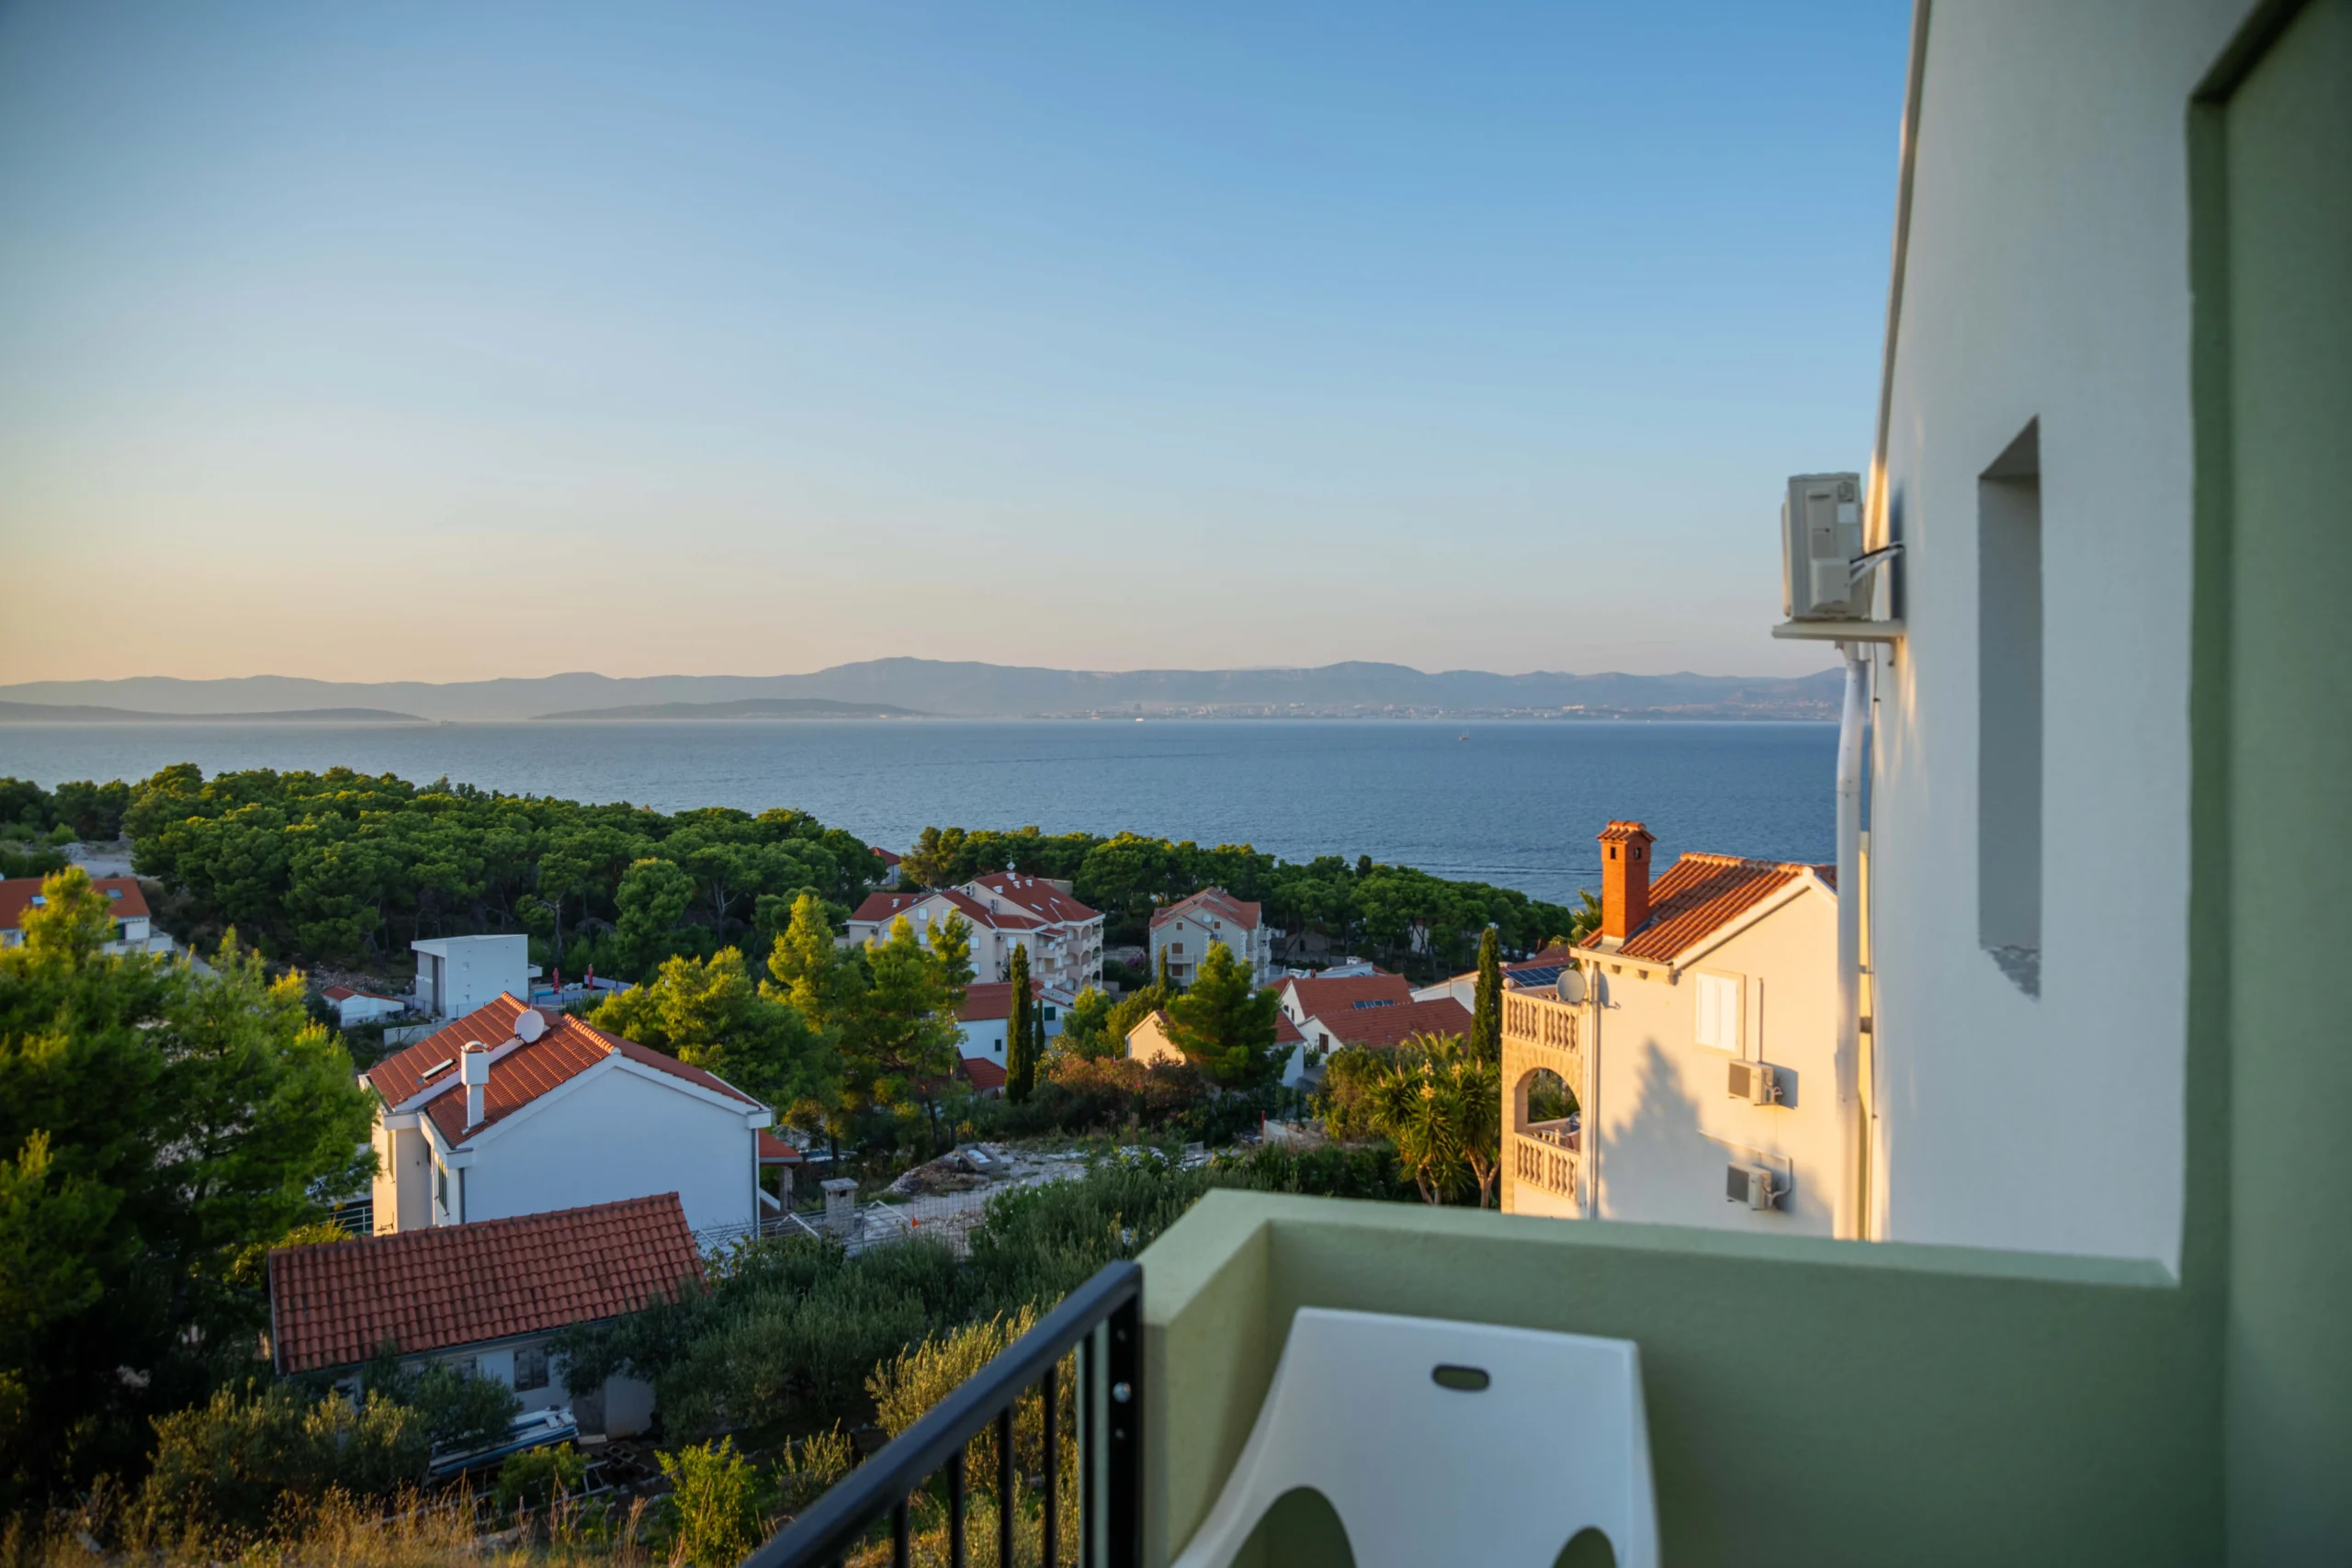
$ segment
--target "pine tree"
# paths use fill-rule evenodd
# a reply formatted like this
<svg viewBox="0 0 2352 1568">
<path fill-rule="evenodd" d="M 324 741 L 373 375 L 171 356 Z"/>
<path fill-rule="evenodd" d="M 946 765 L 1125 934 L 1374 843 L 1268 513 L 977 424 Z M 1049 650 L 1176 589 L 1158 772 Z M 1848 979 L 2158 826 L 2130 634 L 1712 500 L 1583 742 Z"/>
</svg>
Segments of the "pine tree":
<svg viewBox="0 0 2352 1568">
<path fill-rule="evenodd" d="M 1257 990 L 1247 970 L 1223 943 L 1211 943 L 1192 988 L 1167 1003 L 1170 1039 L 1221 1089 L 1254 1089 L 1278 1081 L 1285 1063 L 1274 1047 L 1278 1002 L 1275 992 Z"/>
<path fill-rule="evenodd" d="M 1502 982 L 1498 931 L 1490 924 L 1482 934 L 1479 945 L 1472 1024 L 1468 1043 L 1472 1058 L 1482 1063 L 1500 1062 Z"/>
<path fill-rule="evenodd" d="M 1034 1041 L 1036 1004 L 1031 993 L 1027 947 L 1015 944 L 1010 964 L 1011 1003 L 1007 1029 L 1007 1099 L 1015 1103 L 1026 1101 L 1034 1087 L 1037 1064 L 1037 1051 Z"/>
</svg>

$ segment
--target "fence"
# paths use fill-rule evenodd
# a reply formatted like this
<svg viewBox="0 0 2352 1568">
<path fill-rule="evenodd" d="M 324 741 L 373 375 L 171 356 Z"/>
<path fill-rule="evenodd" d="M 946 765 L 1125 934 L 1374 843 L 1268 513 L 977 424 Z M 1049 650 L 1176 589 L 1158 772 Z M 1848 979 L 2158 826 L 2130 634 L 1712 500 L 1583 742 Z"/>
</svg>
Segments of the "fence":
<svg viewBox="0 0 2352 1568">
<path fill-rule="evenodd" d="M 745 1561 L 743 1568 L 813 1568 L 842 1563 L 887 1517 L 896 1564 L 910 1562 L 913 1505 L 945 1472 L 945 1525 L 950 1562 L 967 1562 L 966 1518 L 970 1499 L 966 1450 L 985 1428 L 995 1427 L 997 1562 L 1012 1564 L 1018 1516 L 1015 1430 L 1016 1409 L 1033 1387 L 1042 1397 L 1045 1460 L 1041 1480 L 1044 1564 L 1055 1568 L 1060 1531 L 1057 1372 L 1063 1358 L 1077 1348 L 1080 1562 L 1090 1568 L 1139 1568 L 1142 1560 L 1143 1393 L 1140 1264 L 1115 1261 L 1102 1269 L 1045 1318 Z"/>
</svg>

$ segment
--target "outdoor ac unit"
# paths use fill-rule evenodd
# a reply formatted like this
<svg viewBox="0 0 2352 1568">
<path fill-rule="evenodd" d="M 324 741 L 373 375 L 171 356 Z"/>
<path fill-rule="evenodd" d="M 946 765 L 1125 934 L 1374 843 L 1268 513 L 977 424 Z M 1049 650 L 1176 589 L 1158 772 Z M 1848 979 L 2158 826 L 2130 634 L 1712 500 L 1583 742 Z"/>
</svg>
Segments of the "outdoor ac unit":
<svg viewBox="0 0 2352 1568">
<path fill-rule="evenodd" d="M 1776 1172 L 1762 1167 L 1732 1164 L 1727 1168 L 1726 1187 L 1726 1201 L 1745 1204 L 1752 1210 L 1766 1211 L 1777 1209 L 1789 1190 L 1785 1184 L 1776 1185 Z"/>
<path fill-rule="evenodd" d="M 1868 615 L 1867 584 L 1857 587 L 1854 563 L 1862 556 L 1861 479 L 1858 473 L 1792 476 L 1781 513 L 1784 550 L 1784 612 L 1792 620 L 1852 619 Z"/>
<path fill-rule="evenodd" d="M 1730 1096 L 1758 1105 L 1779 1104 L 1781 1091 L 1778 1075 L 1773 1067 L 1765 1064 L 1742 1061 L 1729 1063 L 1727 1089 Z"/>
</svg>

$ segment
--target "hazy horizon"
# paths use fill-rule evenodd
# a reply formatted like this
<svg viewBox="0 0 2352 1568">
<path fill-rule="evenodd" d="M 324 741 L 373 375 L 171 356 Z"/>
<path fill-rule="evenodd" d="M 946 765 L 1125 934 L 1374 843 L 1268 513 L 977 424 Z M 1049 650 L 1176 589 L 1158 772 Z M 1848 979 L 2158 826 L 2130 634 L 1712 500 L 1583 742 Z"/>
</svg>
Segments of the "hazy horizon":
<svg viewBox="0 0 2352 1568">
<path fill-rule="evenodd" d="M 1826 650 L 1768 638 L 1780 606 L 1775 511 L 1783 477 L 1868 462 L 1884 317 L 1907 7 L 1284 6 L 1105 13 L 1029 5 L 910 11 L 100 4 L 0 8 L 0 527 L 18 612 L 0 624 L 0 683 L 157 676 L 376 682 L 806 671 L 891 656 L 1091 671 L 1311 668 L 1351 660 L 1451 671 L 1787 675 L 1823 668 Z"/>
</svg>

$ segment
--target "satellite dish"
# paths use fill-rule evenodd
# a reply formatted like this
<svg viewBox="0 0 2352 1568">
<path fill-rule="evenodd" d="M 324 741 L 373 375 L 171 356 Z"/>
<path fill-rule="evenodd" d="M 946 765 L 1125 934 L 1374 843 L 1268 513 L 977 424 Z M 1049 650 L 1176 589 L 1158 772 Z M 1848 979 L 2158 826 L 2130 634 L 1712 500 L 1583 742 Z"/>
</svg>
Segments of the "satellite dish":
<svg viewBox="0 0 2352 1568">
<path fill-rule="evenodd" d="M 1572 966 L 1562 970 L 1556 981 L 1556 991 L 1560 1000 L 1570 1005 L 1582 1005 L 1586 996 L 1586 982 L 1581 971 Z"/>
<path fill-rule="evenodd" d="M 526 1009 L 519 1014 L 515 1025 L 515 1036 L 526 1044 L 537 1041 L 544 1034 L 548 1026 L 544 1014 L 534 1009 Z"/>
</svg>

